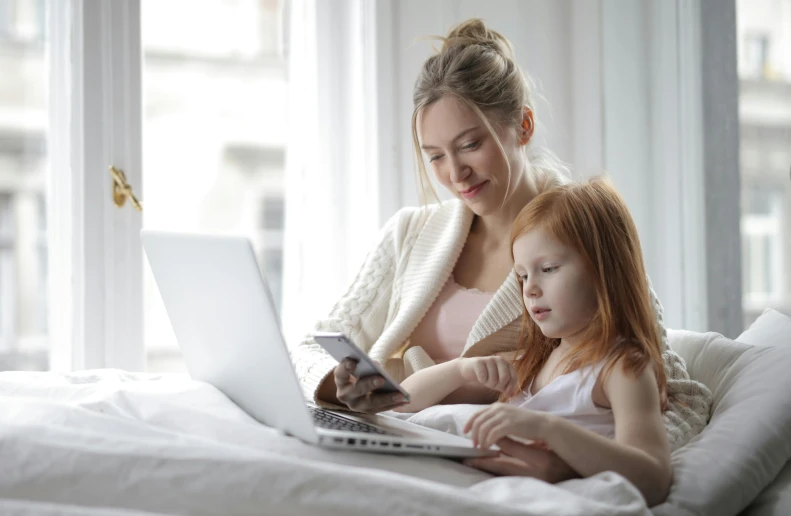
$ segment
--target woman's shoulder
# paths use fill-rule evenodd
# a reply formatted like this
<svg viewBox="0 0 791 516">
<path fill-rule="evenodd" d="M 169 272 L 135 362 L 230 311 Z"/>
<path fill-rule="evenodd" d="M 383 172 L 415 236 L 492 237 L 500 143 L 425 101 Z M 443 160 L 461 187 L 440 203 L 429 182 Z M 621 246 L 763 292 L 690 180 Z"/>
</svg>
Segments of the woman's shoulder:
<svg viewBox="0 0 791 516">
<path fill-rule="evenodd" d="M 464 208 L 463 204 L 458 199 L 453 199 L 421 206 L 409 206 L 401 208 L 393 215 L 390 218 L 385 225 L 385 229 L 393 233 L 397 240 L 404 240 L 408 235 L 420 230 L 427 225 L 436 226 L 440 227 L 446 224 L 450 215 L 457 213 Z"/>
<path fill-rule="evenodd" d="M 390 221 L 406 219 L 411 219 L 416 217 L 429 216 L 440 214 L 448 214 L 456 212 L 463 208 L 463 204 L 457 199 L 452 199 L 420 206 L 408 206 L 400 208 L 390 219 Z"/>
</svg>

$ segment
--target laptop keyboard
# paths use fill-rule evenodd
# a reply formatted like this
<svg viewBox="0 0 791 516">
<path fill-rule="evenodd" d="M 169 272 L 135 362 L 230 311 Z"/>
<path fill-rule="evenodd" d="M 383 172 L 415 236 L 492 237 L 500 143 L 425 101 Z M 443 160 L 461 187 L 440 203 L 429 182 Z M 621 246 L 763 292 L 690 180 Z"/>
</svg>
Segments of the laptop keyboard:
<svg viewBox="0 0 791 516">
<path fill-rule="evenodd" d="M 315 425 L 322 428 L 326 429 L 385 435 L 397 435 L 397 434 L 389 432 L 375 426 L 346 418 L 320 408 L 310 407 Z"/>
</svg>

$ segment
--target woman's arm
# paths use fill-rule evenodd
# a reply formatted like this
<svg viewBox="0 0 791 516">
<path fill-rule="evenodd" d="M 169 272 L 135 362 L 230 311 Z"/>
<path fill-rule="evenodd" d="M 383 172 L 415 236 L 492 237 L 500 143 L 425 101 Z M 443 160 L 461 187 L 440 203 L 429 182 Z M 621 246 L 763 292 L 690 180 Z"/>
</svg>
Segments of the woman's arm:
<svg viewBox="0 0 791 516">
<path fill-rule="evenodd" d="M 402 252 L 417 211 L 406 207 L 391 217 L 380 232 L 377 242 L 366 258 L 357 275 L 345 294 L 338 300 L 328 316 L 316 324 L 313 331 L 334 331 L 343 332 L 365 351 L 369 351 L 384 329 L 389 298 L 396 273 L 397 256 Z M 305 396 L 320 405 L 338 405 L 345 408 L 345 403 L 337 398 L 337 387 L 334 374 L 338 364 L 309 334 L 289 351 Z"/>
<path fill-rule="evenodd" d="M 567 420 L 552 416 L 548 418 L 541 437 L 553 451 L 576 471 L 585 477 L 609 470 L 619 473 L 633 483 L 641 492 L 650 506 L 663 502 L 667 497 L 672 479 L 669 444 L 661 413 L 659 395 L 654 373 L 649 367 L 637 378 L 628 377 L 617 364 L 604 385 L 604 391 L 611 404 L 615 421 L 615 439 L 611 440 L 581 427 Z"/>
<path fill-rule="evenodd" d="M 663 307 L 652 287 L 650 277 L 648 279 L 650 297 L 660 334 L 662 345 L 662 354 L 667 382 L 668 407 L 663 416 L 664 423 L 667 431 L 672 451 L 685 444 L 705 427 L 709 418 L 713 398 L 710 390 L 702 383 L 691 379 L 688 373 L 686 365 L 682 358 L 669 347 L 667 333 L 663 321 Z"/>
</svg>

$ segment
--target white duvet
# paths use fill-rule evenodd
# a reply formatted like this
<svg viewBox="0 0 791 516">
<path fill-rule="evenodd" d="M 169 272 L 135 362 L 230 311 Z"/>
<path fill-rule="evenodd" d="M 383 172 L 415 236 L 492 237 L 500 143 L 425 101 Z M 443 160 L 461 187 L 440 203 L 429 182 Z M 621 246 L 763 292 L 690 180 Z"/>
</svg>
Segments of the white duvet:
<svg viewBox="0 0 791 516">
<path fill-rule="evenodd" d="M 426 457 L 402 457 L 322 450 L 285 436 L 252 420 L 213 387 L 178 376 L 159 376 L 102 370 L 66 375 L 51 373 L 0 373 L 0 465 L 0 507 L 4 513 L 19 512 L 42 514 L 361 514 L 437 514 L 636 515 L 649 513 L 635 487 L 611 472 L 553 486 L 530 478 L 494 478 L 453 461 Z"/>
</svg>

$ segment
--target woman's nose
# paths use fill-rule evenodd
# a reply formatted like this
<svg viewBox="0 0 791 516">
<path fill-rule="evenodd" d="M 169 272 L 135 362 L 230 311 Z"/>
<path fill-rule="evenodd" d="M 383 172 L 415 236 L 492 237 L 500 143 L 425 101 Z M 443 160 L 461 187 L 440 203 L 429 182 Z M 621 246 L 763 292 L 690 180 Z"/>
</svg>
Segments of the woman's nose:
<svg viewBox="0 0 791 516">
<path fill-rule="evenodd" d="M 459 183 L 464 181 L 469 175 L 471 171 L 470 167 L 462 160 L 457 156 L 452 156 L 450 160 L 450 178 L 453 183 Z"/>
</svg>

